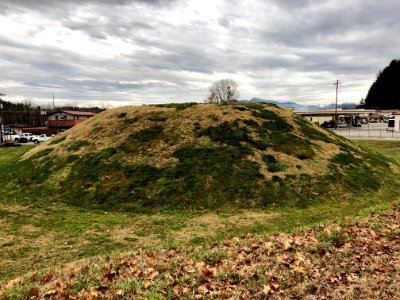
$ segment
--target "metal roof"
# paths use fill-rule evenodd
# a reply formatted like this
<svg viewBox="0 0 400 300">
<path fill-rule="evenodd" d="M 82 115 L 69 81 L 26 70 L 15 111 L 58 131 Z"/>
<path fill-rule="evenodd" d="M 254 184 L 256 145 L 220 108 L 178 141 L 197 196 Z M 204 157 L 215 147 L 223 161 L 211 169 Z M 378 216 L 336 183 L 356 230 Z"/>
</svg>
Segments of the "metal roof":
<svg viewBox="0 0 400 300">
<path fill-rule="evenodd" d="M 96 113 L 90 112 L 76 111 L 64 110 L 60 110 L 58 111 L 48 115 L 54 115 L 54 114 L 62 112 L 63 113 L 76 116 L 92 116 L 96 115 Z"/>
<path fill-rule="evenodd" d="M 96 115 L 95 113 L 91 112 L 74 111 L 65 110 L 61 110 L 61 112 L 63 112 L 67 114 L 73 115 L 88 116 L 92 116 Z"/>
<path fill-rule="evenodd" d="M 337 108 L 337 114 L 344 115 L 354 115 L 367 114 L 371 114 L 376 113 L 376 110 L 372 109 L 349 109 L 351 110 L 345 109 L 341 109 Z M 316 110 L 302 111 L 298 111 L 295 113 L 302 115 L 332 115 L 336 113 L 335 109 L 327 109 L 325 110 Z"/>
</svg>

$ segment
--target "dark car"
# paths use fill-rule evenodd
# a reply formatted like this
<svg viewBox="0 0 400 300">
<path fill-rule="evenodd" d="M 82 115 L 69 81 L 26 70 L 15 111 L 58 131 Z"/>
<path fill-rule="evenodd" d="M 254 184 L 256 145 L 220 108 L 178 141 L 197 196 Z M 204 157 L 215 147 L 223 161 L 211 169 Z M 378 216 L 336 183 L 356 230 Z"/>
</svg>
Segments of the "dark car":
<svg viewBox="0 0 400 300">
<path fill-rule="evenodd" d="M 335 128 L 335 123 L 332 119 L 331 121 L 326 121 L 321 124 L 321 127 L 328 128 Z"/>
</svg>

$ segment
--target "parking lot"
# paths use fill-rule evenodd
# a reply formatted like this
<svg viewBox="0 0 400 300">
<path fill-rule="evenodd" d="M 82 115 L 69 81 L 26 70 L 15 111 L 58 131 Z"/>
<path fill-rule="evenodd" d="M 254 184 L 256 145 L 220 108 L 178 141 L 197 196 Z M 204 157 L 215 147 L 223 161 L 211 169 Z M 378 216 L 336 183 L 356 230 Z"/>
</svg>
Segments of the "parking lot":
<svg viewBox="0 0 400 300">
<path fill-rule="evenodd" d="M 381 139 L 388 140 L 400 140 L 400 131 L 388 130 L 387 123 L 371 123 L 367 124 L 363 124 L 361 127 L 354 127 L 330 129 L 337 134 L 350 139 L 364 139 L 377 140 Z"/>
</svg>

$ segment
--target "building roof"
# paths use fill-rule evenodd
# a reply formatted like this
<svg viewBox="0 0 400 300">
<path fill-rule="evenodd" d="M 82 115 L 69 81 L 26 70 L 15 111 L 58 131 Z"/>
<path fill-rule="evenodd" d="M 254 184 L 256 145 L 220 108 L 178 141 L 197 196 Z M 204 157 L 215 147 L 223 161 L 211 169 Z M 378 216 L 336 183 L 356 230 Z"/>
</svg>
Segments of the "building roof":
<svg viewBox="0 0 400 300">
<path fill-rule="evenodd" d="M 81 116 L 92 116 L 96 115 L 95 113 L 91 112 L 76 111 L 62 110 L 60 111 L 63 112 L 67 114 Z"/>
<path fill-rule="evenodd" d="M 72 127 L 86 120 L 49 120 L 47 124 L 48 124 L 48 127 Z"/>
<path fill-rule="evenodd" d="M 58 113 L 63 113 L 76 116 L 92 116 L 96 115 L 96 113 L 90 112 L 78 111 L 64 110 L 60 110 L 50 114 L 48 115 L 52 115 Z"/>
<path fill-rule="evenodd" d="M 344 109 L 338 108 L 337 110 L 337 114 L 344 115 L 354 115 L 371 114 L 376 112 L 376 110 L 372 109 Z M 302 111 L 298 111 L 295 113 L 302 115 L 332 115 L 336 114 L 336 110 L 334 109 L 326 109 L 322 110 L 316 110 Z"/>
</svg>

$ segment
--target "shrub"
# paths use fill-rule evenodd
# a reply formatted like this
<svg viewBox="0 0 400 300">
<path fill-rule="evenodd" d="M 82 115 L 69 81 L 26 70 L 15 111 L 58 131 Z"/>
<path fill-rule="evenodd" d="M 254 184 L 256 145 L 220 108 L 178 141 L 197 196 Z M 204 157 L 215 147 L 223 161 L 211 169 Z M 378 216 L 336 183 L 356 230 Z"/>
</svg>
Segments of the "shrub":
<svg viewBox="0 0 400 300">
<path fill-rule="evenodd" d="M 174 108 L 178 111 L 186 109 L 193 106 L 198 105 L 198 103 L 193 102 L 190 102 L 186 103 L 178 103 L 162 104 L 158 104 L 153 106 L 160 107 L 170 108 Z"/>
<path fill-rule="evenodd" d="M 245 111 L 248 109 L 246 107 L 240 106 L 234 106 L 233 108 L 240 111 Z"/>
<path fill-rule="evenodd" d="M 259 127 L 258 123 L 255 121 L 250 119 L 248 120 L 243 120 L 242 122 L 246 125 L 251 127 L 255 127 L 255 128 Z"/>
<path fill-rule="evenodd" d="M 208 136 L 212 141 L 217 142 L 224 144 L 225 143 L 232 146 L 240 146 L 242 142 L 247 142 L 250 140 L 248 134 L 248 130 L 244 127 L 240 127 L 238 121 L 232 122 L 225 122 L 215 127 L 209 127 L 199 133 L 199 136 Z"/>
<path fill-rule="evenodd" d="M 307 121 L 304 117 L 298 116 L 296 116 L 295 121 L 299 126 L 300 130 L 304 136 L 312 140 L 320 140 L 329 143 L 333 142 L 334 141 L 325 134 L 315 128 L 314 129 L 314 125 Z"/>
<path fill-rule="evenodd" d="M 332 244 L 336 247 L 342 247 L 346 242 L 348 238 L 346 234 L 345 233 L 341 231 L 336 230 L 330 233 L 323 233 L 320 237 L 320 242 L 322 243 L 329 244 L 327 243 Z"/>
<path fill-rule="evenodd" d="M 167 120 L 168 118 L 168 117 L 163 115 L 159 113 L 154 112 L 147 118 L 151 121 L 158 121 L 163 122 Z"/>
<path fill-rule="evenodd" d="M 68 150 L 73 151 L 79 150 L 82 147 L 86 146 L 90 144 L 88 141 L 78 140 L 76 141 L 74 141 L 68 148 Z"/>
<path fill-rule="evenodd" d="M 53 148 L 48 148 L 44 149 L 34 154 L 29 158 L 32 160 L 37 159 L 47 155 L 48 154 L 54 150 Z"/>
<path fill-rule="evenodd" d="M 50 145 L 57 144 L 65 140 L 66 138 L 66 136 L 64 136 L 57 138 L 53 138 L 50 143 Z"/>
<path fill-rule="evenodd" d="M 148 143 L 152 142 L 154 140 L 160 139 L 162 136 L 163 131 L 163 127 L 156 125 L 158 126 L 154 126 L 143 129 L 135 133 L 131 134 L 125 142 L 121 144 L 120 149 L 126 152 L 133 152 L 137 151 L 140 147 L 144 147 Z"/>
<path fill-rule="evenodd" d="M 273 155 L 268 154 L 262 156 L 263 161 L 267 164 L 267 170 L 271 172 L 279 172 L 284 170 L 288 167 L 287 166 L 279 163 Z"/>
<path fill-rule="evenodd" d="M 278 162 L 274 156 L 269 154 L 264 155 L 262 157 L 263 161 L 267 164 L 274 164 Z"/>
<path fill-rule="evenodd" d="M 106 159 L 116 154 L 116 149 L 112 147 L 110 147 L 108 148 L 102 149 L 102 150 L 95 154 L 96 159 L 100 160 L 101 159 Z"/>
<path fill-rule="evenodd" d="M 349 153 L 340 153 L 333 157 L 331 161 L 332 163 L 341 165 L 346 166 L 351 165 L 349 164 L 358 165 L 363 164 L 363 161 L 360 159 L 355 157 L 355 156 L 348 152 Z"/>
</svg>

